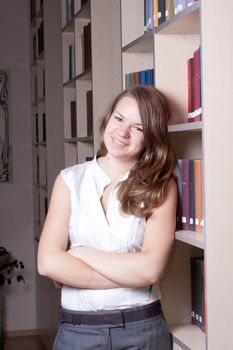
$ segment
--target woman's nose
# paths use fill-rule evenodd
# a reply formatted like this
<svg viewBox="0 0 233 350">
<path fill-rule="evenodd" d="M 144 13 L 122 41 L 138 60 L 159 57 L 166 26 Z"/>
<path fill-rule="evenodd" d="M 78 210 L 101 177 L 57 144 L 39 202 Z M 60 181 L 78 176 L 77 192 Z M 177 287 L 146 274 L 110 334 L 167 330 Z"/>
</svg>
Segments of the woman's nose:
<svg viewBox="0 0 233 350">
<path fill-rule="evenodd" d="M 130 127 L 126 125 L 121 125 L 118 130 L 120 136 L 126 138 L 130 137 Z"/>
</svg>

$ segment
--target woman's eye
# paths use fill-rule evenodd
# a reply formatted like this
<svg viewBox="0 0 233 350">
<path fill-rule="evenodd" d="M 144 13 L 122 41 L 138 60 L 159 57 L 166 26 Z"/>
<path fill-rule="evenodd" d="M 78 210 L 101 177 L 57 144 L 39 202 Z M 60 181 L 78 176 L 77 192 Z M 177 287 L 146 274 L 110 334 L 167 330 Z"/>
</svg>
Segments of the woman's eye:
<svg viewBox="0 0 233 350">
<path fill-rule="evenodd" d="M 143 129 L 140 127 L 136 126 L 133 128 L 137 131 L 143 132 Z"/>
<path fill-rule="evenodd" d="M 118 121 L 122 121 L 122 118 L 118 116 L 113 117 Z"/>
</svg>

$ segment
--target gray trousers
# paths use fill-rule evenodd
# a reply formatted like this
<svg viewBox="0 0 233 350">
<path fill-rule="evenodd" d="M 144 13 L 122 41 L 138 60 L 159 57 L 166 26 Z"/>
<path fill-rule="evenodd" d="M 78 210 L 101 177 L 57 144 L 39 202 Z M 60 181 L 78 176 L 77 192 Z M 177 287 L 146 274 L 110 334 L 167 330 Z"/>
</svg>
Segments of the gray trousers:
<svg viewBox="0 0 233 350">
<path fill-rule="evenodd" d="M 89 326 L 80 324 L 76 325 L 65 323 L 60 324 L 54 343 L 53 350 L 172 350 L 171 337 L 162 313 L 160 314 L 145 320 L 136 321 L 125 323 L 123 318 L 121 323 L 107 325 Z M 96 316 L 101 315 L 102 311 L 95 312 Z"/>
</svg>

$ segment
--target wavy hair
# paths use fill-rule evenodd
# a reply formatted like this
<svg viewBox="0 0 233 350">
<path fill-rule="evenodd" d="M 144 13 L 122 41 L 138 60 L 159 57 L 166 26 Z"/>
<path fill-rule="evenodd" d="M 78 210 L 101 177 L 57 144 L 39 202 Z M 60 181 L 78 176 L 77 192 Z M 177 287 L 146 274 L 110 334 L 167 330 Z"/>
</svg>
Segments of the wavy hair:
<svg viewBox="0 0 233 350">
<path fill-rule="evenodd" d="M 121 204 L 121 211 L 125 214 L 148 218 L 152 213 L 153 209 L 161 205 L 164 199 L 166 187 L 169 182 L 174 176 L 175 158 L 170 146 L 168 137 L 167 124 L 170 117 L 170 109 L 166 97 L 157 89 L 153 87 L 136 85 L 125 90 L 118 95 L 112 105 L 109 112 L 102 121 L 100 127 L 100 133 L 102 138 L 100 148 L 97 153 L 97 157 L 106 155 L 107 151 L 103 141 L 103 133 L 110 117 L 121 99 L 126 96 L 134 98 L 137 102 L 142 123 L 145 147 L 140 156 L 131 169 L 128 178 L 122 182 L 118 190 L 118 198 Z"/>
</svg>

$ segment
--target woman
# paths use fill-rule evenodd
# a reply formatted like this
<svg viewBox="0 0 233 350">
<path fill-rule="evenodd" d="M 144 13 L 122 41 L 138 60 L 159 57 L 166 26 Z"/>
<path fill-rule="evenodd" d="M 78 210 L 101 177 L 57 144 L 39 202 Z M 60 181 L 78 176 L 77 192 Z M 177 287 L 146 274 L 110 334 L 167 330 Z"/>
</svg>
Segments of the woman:
<svg viewBox="0 0 233 350">
<path fill-rule="evenodd" d="M 167 123 L 169 116 L 169 109 L 165 97 L 156 89 L 152 87 L 134 86 L 124 91 L 116 98 L 109 113 L 103 120 L 100 128 L 102 139 L 101 147 L 94 160 L 62 170 L 55 182 L 49 209 L 40 240 L 38 256 L 38 269 L 40 274 L 48 277 L 62 284 L 62 291 L 59 329 L 54 344 L 54 350 L 65 349 L 119 349 L 166 350 L 171 349 L 170 335 L 164 320 L 160 304 L 160 292 L 159 283 L 164 275 L 173 242 L 176 219 L 177 190 L 173 175 L 175 161 L 169 146 L 167 134 Z"/>
</svg>

